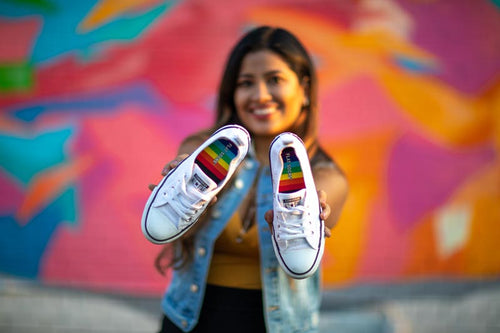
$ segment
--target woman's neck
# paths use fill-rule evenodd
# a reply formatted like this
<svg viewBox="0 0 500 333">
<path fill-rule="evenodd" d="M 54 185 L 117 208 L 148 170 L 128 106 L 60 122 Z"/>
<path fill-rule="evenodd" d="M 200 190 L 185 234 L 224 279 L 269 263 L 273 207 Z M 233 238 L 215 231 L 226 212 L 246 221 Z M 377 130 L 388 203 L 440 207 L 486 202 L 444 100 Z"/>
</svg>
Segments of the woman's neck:
<svg viewBox="0 0 500 333">
<path fill-rule="evenodd" d="M 252 138 L 252 139 L 255 151 L 256 159 L 258 160 L 261 165 L 268 165 L 269 163 L 269 147 L 271 143 L 274 138 L 272 137 L 265 137 L 259 136 Z"/>
</svg>

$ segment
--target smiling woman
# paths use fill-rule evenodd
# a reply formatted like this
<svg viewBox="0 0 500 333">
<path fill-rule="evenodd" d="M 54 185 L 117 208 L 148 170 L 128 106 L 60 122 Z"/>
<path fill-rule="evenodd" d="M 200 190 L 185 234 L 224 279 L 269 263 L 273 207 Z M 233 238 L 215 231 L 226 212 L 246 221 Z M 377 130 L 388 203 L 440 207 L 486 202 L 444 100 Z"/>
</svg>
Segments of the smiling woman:
<svg viewBox="0 0 500 333">
<path fill-rule="evenodd" d="M 313 202 L 303 213 L 325 221 L 315 224 L 322 226 L 317 234 L 328 237 L 339 215 L 347 195 L 347 183 L 343 174 L 332 159 L 319 146 L 317 138 L 317 81 L 314 67 L 306 50 L 294 36 L 283 28 L 259 27 L 247 33 L 236 45 L 229 56 L 219 90 L 215 126 L 185 139 L 179 150 L 179 156 L 164 168 L 164 175 L 195 151 L 219 128 L 233 124 L 244 127 L 251 136 L 251 146 L 241 165 L 227 184 L 217 195 L 216 201 L 200 218 L 192 228 L 173 243 L 174 253 L 170 252 L 171 247 L 165 247 L 157 259 L 157 268 L 163 273 L 168 266 L 175 268 L 172 281 L 163 299 L 164 315 L 161 332 L 317 332 L 319 325 L 320 285 L 319 258 L 310 274 L 302 276 L 289 274 L 281 267 L 273 248 L 271 228 L 274 224 L 273 187 L 284 197 L 290 197 L 299 190 L 303 195 L 286 203 L 294 207 L 305 200 Z M 284 132 L 293 132 L 297 143 L 304 141 L 301 163 L 294 148 L 283 148 L 282 152 L 273 155 L 270 146 Z M 284 178 L 274 185 L 270 170 L 270 158 L 279 165 L 283 162 L 284 166 L 273 179 Z M 306 224 L 292 236 L 305 239 Z M 308 157 L 312 168 L 302 169 L 302 163 L 307 164 Z M 321 258 L 320 250 L 314 249 L 315 257 Z M 275 214 L 282 219 L 284 209 Z M 319 189 L 317 198 L 313 183 Z M 319 213 L 318 201 L 323 211 Z M 204 169 L 216 169 L 210 165 Z M 294 262 L 303 262 L 293 257 Z"/>
</svg>

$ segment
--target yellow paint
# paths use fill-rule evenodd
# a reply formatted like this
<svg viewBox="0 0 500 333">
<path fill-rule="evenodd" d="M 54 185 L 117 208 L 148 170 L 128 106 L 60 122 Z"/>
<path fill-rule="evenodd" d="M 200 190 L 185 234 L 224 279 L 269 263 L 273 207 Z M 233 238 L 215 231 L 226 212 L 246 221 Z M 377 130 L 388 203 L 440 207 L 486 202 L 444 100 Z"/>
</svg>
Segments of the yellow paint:
<svg viewBox="0 0 500 333">
<path fill-rule="evenodd" d="M 100 0 L 79 25 L 77 31 L 81 33 L 84 33 L 97 28 L 123 14 L 129 12 L 133 12 L 142 8 L 161 2 L 158 0 Z"/>
</svg>

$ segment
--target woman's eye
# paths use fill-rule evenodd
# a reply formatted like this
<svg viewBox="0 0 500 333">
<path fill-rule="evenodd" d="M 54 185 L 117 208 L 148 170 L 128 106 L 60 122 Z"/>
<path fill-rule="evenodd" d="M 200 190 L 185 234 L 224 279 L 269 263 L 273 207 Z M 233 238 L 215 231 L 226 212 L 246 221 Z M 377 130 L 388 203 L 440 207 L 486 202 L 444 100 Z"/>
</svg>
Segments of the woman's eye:
<svg viewBox="0 0 500 333">
<path fill-rule="evenodd" d="M 277 84 L 281 82 L 281 78 L 278 76 L 274 76 L 269 78 L 269 82 L 273 84 Z"/>
<path fill-rule="evenodd" d="M 241 81 L 237 81 L 237 87 L 250 87 L 252 85 L 252 81 L 248 80 L 239 80 Z"/>
</svg>

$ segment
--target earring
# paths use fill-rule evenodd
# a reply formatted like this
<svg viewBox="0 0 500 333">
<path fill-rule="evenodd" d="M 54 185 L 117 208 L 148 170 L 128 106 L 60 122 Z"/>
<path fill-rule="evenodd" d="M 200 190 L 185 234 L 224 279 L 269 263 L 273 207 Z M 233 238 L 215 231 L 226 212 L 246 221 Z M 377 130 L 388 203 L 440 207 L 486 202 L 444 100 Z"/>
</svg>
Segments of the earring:
<svg viewBox="0 0 500 333">
<path fill-rule="evenodd" d="M 306 96 L 305 100 L 304 100 L 302 105 L 304 108 L 309 106 L 309 100 Z"/>
</svg>

